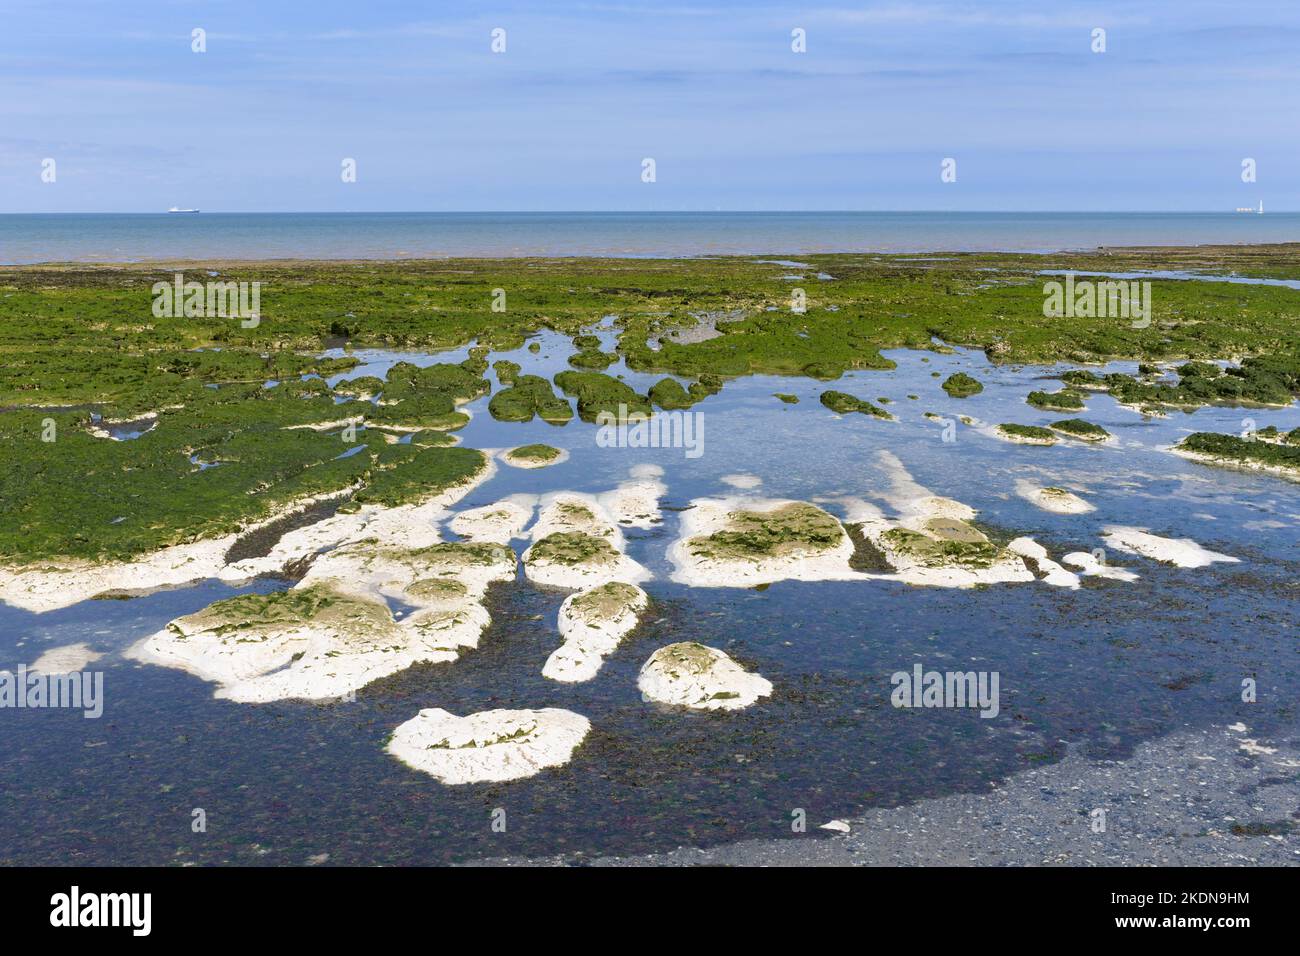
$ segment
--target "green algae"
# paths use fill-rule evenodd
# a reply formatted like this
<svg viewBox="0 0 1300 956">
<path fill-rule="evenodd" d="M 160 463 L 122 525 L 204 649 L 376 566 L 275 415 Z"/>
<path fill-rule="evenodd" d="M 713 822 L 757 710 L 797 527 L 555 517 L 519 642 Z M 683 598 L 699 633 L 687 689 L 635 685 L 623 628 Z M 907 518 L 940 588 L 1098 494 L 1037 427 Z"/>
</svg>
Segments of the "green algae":
<svg viewBox="0 0 1300 956">
<path fill-rule="evenodd" d="M 1066 419 L 1051 423 L 1048 428 L 1075 438 L 1087 441 L 1103 441 L 1113 436 L 1106 430 L 1093 423 L 1080 419 Z"/>
<path fill-rule="evenodd" d="M 1140 360 L 1140 376 L 1101 376 L 1081 368 L 1062 377 L 1069 386 L 1107 389 L 1119 401 L 1142 408 L 1289 404 L 1300 389 L 1299 304 L 1292 288 L 1153 279 L 1153 323 L 1143 330 L 1111 318 L 1043 317 L 1042 270 L 1115 271 L 1174 270 L 1296 278 L 1296 245 L 1098 251 L 1044 255 L 1001 253 L 956 254 L 929 263 L 896 256 L 813 255 L 809 266 L 836 275 L 805 314 L 788 312 L 789 288 L 770 267 L 740 257 L 693 260 L 534 259 L 323 263 L 213 263 L 191 268 L 220 271 L 222 281 L 262 281 L 262 321 L 252 329 L 225 318 L 154 318 L 150 306 L 152 283 L 172 280 L 173 270 L 152 265 L 0 267 L 0 408 L 7 459 L 0 467 L 0 555 L 11 560 L 136 556 L 153 548 L 236 531 L 310 495 L 343 493 L 390 469 L 375 447 L 343 460 L 339 434 L 299 427 L 361 416 L 372 426 L 420 431 L 415 441 L 432 448 L 438 430 L 464 423 L 458 404 L 487 394 L 488 351 L 520 348 L 541 329 L 576 337 L 611 313 L 618 314 L 618 350 L 635 370 L 696 379 L 685 394 L 696 401 L 718 389 L 723 377 L 763 372 L 831 380 L 852 369 L 891 368 L 882 349 L 939 349 L 934 340 L 983 350 L 993 363 L 1098 363 L 1117 358 Z M 476 344 L 467 361 L 426 372 L 399 362 L 383 384 L 379 408 L 332 398 L 363 396 L 377 384 L 370 376 L 329 390 L 321 379 L 355 369 L 357 358 L 318 355 L 326 338 L 343 337 L 350 348 L 440 349 Z M 492 415 L 512 421 L 568 421 L 574 412 L 544 379 L 518 375 L 491 398 Z M 571 382 L 591 418 L 630 393 L 629 410 L 649 412 L 651 401 L 605 376 Z M 112 422 L 158 412 L 155 426 L 135 441 L 119 442 L 89 436 L 92 410 Z M 694 324 L 701 313 L 721 315 L 714 338 L 683 343 L 658 338 L 665 329 Z M 510 288 L 509 311 L 491 311 L 496 288 Z M 1155 372 L 1180 359 L 1176 381 L 1156 379 Z M 46 418 L 52 419 L 59 439 L 40 442 Z M 683 396 L 666 385 L 659 395 L 680 408 Z M 581 338 L 578 352 L 600 351 L 597 342 Z M 1209 360 L 1241 357 L 1225 371 Z M 510 366 L 500 362 L 498 381 L 511 377 Z"/>
<path fill-rule="evenodd" d="M 418 549 L 396 549 L 388 553 L 400 560 L 444 576 L 458 574 L 472 567 L 490 567 L 497 564 L 507 563 L 513 566 L 516 560 L 514 552 L 508 545 L 489 542 L 458 541 L 454 542 L 441 542 Z"/>
<path fill-rule="evenodd" d="M 1200 456 L 1204 456 L 1224 464 L 1257 465 L 1273 469 L 1289 471 L 1300 477 L 1300 446 L 1291 443 L 1279 444 L 1268 441 L 1245 439 L 1235 435 L 1205 432 L 1198 432 L 1184 438 L 1176 447 Z M 1295 435 L 1300 429 L 1296 429 L 1290 435 Z"/>
<path fill-rule="evenodd" d="M 215 602 L 204 609 L 183 619 L 186 628 L 169 625 L 172 632 L 183 636 L 186 631 L 202 630 L 220 634 L 239 634 L 241 641 L 266 640 L 278 634 L 306 626 L 325 627 L 342 634 L 352 633 L 359 637 L 371 637 L 387 632 L 395 622 L 385 604 L 344 595 L 324 583 L 263 594 L 245 594 Z"/>
<path fill-rule="evenodd" d="M 720 390 L 721 386 L 720 379 L 715 386 L 708 376 L 704 376 L 701 381 L 694 382 L 685 388 L 676 380 L 670 377 L 666 377 L 655 383 L 648 392 L 648 398 L 654 404 L 666 410 L 689 408 Z"/>
<path fill-rule="evenodd" d="M 400 444 L 386 446 L 378 451 L 364 475 L 365 484 L 352 495 L 350 502 L 341 507 L 340 511 L 353 511 L 366 503 L 388 507 L 419 502 L 451 488 L 467 483 L 481 473 L 486 465 L 485 455 L 478 450 L 459 447 L 426 447 Z"/>
<path fill-rule="evenodd" d="M 926 567 L 937 569 L 956 567 L 971 570 L 987 569 L 1003 554 L 1003 550 L 980 535 L 978 539 L 962 539 L 955 537 L 934 537 L 910 529 L 894 528 L 881 534 L 882 542 L 893 552 L 911 558 Z"/>
<path fill-rule="evenodd" d="M 887 420 L 892 418 L 889 412 L 874 405 L 870 402 L 840 391 L 829 390 L 822 393 L 820 397 L 821 404 L 839 414 L 860 413 Z"/>
<path fill-rule="evenodd" d="M 509 385 L 513 384 L 521 371 L 521 367 L 518 363 L 504 359 L 493 362 L 492 367 L 497 376 L 499 382 L 503 385 Z"/>
<path fill-rule="evenodd" d="M 589 623 L 609 622 L 618 618 L 642 602 L 642 591 L 635 586 L 621 582 L 609 582 L 575 596 L 570 607 Z"/>
<path fill-rule="evenodd" d="M 950 397 L 959 398 L 966 398 L 982 392 L 984 387 L 981 382 L 965 373 L 958 372 L 948 377 L 941 385 L 943 389 Z"/>
<path fill-rule="evenodd" d="M 794 552 L 821 552 L 835 547 L 843 540 L 844 532 L 839 522 L 821 509 L 808 503 L 796 502 L 763 512 L 741 510 L 728 514 L 728 527 L 710 535 L 691 538 L 688 547 L 692 555 L 710 559 L 735 560 L 754 560 L 779 556 Z"/>
<path fill-rule="evenodd" d="M 456 601 L 464 599 L 468 596 L 468 589 L 462 582 L 448 578 L 422 578 L 414 581 L 404 588 L 404 593 L 425 603 Z"/>
<path fill-rule="evenodd" d="M 333 389 L 334 393 L 340 396 L 364 399 L 375 397 L 381 394 L 385 386 L 385 381 L 374 376 L 361 376 L 354 379 L 340 381 Z"/>
<path fill-rule="evenodd" d="M 785 393 L 774 393 L 774 397 L 786 404 L 795 404 L 799 403 L 799 399 L 796 395 Z"/>
<path fill-rule="evenodd" d="M 1038 391 L 1031 391 L 1026 399 L 1027 403 L 1037 408 L 1053 411 L 1074 411 L 1081 410 L 1085 407 L 1083 397 L 1078 393 L 1067 389 L 1053 393 Z"/>
<path fill-rule="evenodd" d="M 495 393 L 489 402 L 489 412 L 495 420 L 513 422 L 527 422 L 539 417 L 550 424 L 565 424 L 573 418 L 573 411 L 568 401 L 556 395 L 549 381 L 539 376 L 531 375 L 521 375 L 516 377 L 512 386 Z"/>
<path fill-rule="evenodd" d="M 529 561 L 569 566 L 614 563 L 618 558 L 618 553 L 608 541 L 603 538 L 580 532 L 556 532 L 533 544 L 529 550 Z"/>
<path fill-rule="evenodd" d="M 532 462 L 552 462 L 558 459 L 561 454 L 560 450 L 552 446 L 538 443 L 513 448 L 507 454 L 509 458 Z"/>
<path fill-rule="evenodd" d="M 565 394 L 576 398 L 579 417 L 585 422 L 595 422 L 598 416 L 607 416 L 613 420 L 621 421 L 632 416 L 649 417 L 653 411 L 648 398 L 636 392 L 624 382 L 599 372 L 569 370 L 555 375 L 555 383 Z"/>
<path fill-rule="evenodd" d="M 1050 429 L 1036 426 L 1013 423 L 1004 423 L 997 426 L 1000 431 L 1012 436 L 1038 441 L 1055 442 L 1057 438 Z"/>
<path fill-rule="evenodd" d="M 1177 383 L 1143 380 L 1117 373 L 1100 377 L 1088 373 L 1090 379 L 1085 379 L 1080 370 L 1066 373 L 1064 380 L 1104 387 L 1120 404 L 1142 407 L 1170 407 L 1191 409 L 1211 405 L 1241 405 L 1283 406 L 1291 403 L 1300 390 L 1300 351 L 1293 345 L 1268 355 L 1248 356 L 1238 365 L 1224 368 L 1210 362 L 1194 361 L 1176 367 Z"/>
</svg>

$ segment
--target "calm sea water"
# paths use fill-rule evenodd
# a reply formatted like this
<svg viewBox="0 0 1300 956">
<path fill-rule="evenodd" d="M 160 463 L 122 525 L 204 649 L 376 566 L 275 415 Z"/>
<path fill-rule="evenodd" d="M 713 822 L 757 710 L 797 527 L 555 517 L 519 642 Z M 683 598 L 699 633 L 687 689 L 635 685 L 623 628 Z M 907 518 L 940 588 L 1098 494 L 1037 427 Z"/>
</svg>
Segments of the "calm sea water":
<svg viewBox="0 0 1300 956">
<path fill-rule="evenodd" d="M 1117 436 L 1104 448 L 1066 442 L 1052 449 L 1013 445 L 962 425 L 951 443 L 925 414 L 1042 424 L 1061 416 L 1032 409 L 1023 398 L 1060 368 L 991 366 L 980 352 L 960 350 L 951 355 L 898 351 L 896 370 L 850 372 L 834 386 L 889 405 L 897 421 L 834 415 L 817 401 L 823 382 L 762 376 L 737 379 L 703 404 L 704 454 L 689 460 L 681 449 L 614 449 L 597 446 L 592 424 L 498 423 L 478 398 L 461 438 L 470 447 L 499 448 L 543 440 L 571 452 L 566 462 L 534 472 L 504 467 L 456 507 L 485 506 L 511 494 L 561 489 L 606 492 L 644 463 L 665 469 L 664 523 L 628 534 L 629 554 L 648 568 L 654 610 L 588 684 L 562 685 L 541 677 L 542 665 L 559 640 L 554 621 L 565 593 L 518 582 L 492 588 L 492 625 L 476 649 L 452 664 L 418 666 L 361 689 L 354 702 L 238 704 L 213 698 L 213 686 L 179 671 L 129 662 L 120 652 L 172 619 L 235 592 L 211 581 L 128 600 L 90 601 L 39 616 L 0 604 L 0 668 L 31 662 L 49 648 L 83 640 L 105 655 L 105 713 L 96 721 L 67 710 L 0 710 L 0 863 L 301 864 L 328 853 L 329 864 L 442 863 L 496 856 L 650 851 L 758 837 L 819 838 L 815 824 L 862 810 L 990 787 L 1013 773 L 1060 759 L 1071 747 L 1095 758 L 1123 759 L 1137 743 L 1181 729 L 1245 723 L 1263 740 L 1294 727 L 1300 483 L 1195 464 L 1163 450 L 1190 430 L 1239 431 L 1244 415 L 1285 430 L 1300 425 L 1300 409 L 1207 408 L 1148 420 L 1101 395 L 1089 395 L 1087 416 Z M 1131 523 L 1237 556 L 1241 562 L 1186 570 L 1111 551 L 1107 558 L 1142 575 L 1136 583 L 1102 582 L 1072 592 L 1034 583 L 961 591 L 907 587 L 891 582 L 781 582 L 766 589 L 692 588 L 671 582 L 667 549 L 680 532 L 680 512 L 699 496 L 737 494 L 723 477 L 740 472 L 762 479 L 758 494 L 819 501 L 838 514 L 842 494 L 879 501 L 891 484 L 877 456 L 888 449 L 931 491 L 969 503 L 998 535 L 1032 534 L 1054 555 L 1100 547 L 1105 525 Z M 460 714 L 501 707 L 565 707 L 589 717 L 594 730 L 569 764 L 514 783 L 446 787 L 383 753 L 393 727 L 433 705 Z M 723 649 L 774 682 L 774 696 L 733 715 L 672 711 L 643 703 L 635 685 L 638 669 L 656 647 L 692 639 Z M 962 709 L 896 710 L 889 705 L 890 675 L 920 662 L 929 669 L 998 671 L 1002 711 L 995 720 Z M 1019 479 L 1070 485 L 1098 507 L 1094 513 L 1067 517 L 1040 511 L 1014 493 Z M 493 353 L 546 377 L 567 366 L 568 337 L 540 334 L 541 352 Z M 357 351 L 364 364 L 347 375 L 384 374 L 394 361 L 458 361 L 464 348 L 439 355 Z M 963 401 L 947 397 L 939 382 L 959 370 L 983 380 L 985 392 Z M 639 391 L 659 378 L 613 365 Z M 1244 676 L 1259 679 L 1259 703 L 1240 701 Z M 809 835 L 791 834 L 792 808 L 808 812 Z M 507 811 L 507 832 L 490 828 L 495 809 Z M 1086 810 L 1062 793 L 1062 817 Z M 190 828 L 195 808 L 206 811 L 207 831 Z M 283 588 L 286 582 L 263 578 L 251 590 Z M 773 392 L 795 393 L 800 403 L 787 406 Z"/>
<path fill-rule="evenodd" d="M 1041 251 L 1093 248 L 1104 245 L 1179 245 L 1300 241 L 1300 213 L 954 213 L 926 212 L 576 213 L 205 213 L 192 214 L 0 214 L 0 264 L 76 261 L 122 261 L 192 259 L 358 258 L 556 256 L 626 256 L 635 257 L 834 252 Z"/>
</svg>

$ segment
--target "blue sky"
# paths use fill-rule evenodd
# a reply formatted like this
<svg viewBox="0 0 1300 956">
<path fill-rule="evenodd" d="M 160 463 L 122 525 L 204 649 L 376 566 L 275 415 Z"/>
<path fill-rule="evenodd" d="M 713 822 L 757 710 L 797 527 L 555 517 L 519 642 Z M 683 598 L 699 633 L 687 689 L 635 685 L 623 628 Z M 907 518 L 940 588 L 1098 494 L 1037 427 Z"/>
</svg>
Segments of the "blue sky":
<svg viewBox="0 0 1300 956">
<path fill-rule="evenodd" d="M 1026 2 L 746 3 L 409 2 L 64 2 L 0 0 L 0 212 L 157 211 L 176 204 L 216 211 L 687 209 L 1226 210 L 1263 201 L 1270 210 L 1300 209 L 1300 3 L 1288 0 L 1073 3 Z M 1241 182 L 1242 158 L 1258 161 L 1258 183 Z M 957 159 L 957 182 L 939 181 L 944 157 Z M 806 29 L 807 53 L 791 52 L 791 29 Z M 207 53 L 191 52 L 193 28 L 207 30 Z M 491 30 L 506 29 L 506 52 L 490 52 Z M 340 181 L 345 156 L 357 160 L 357 182 Z M 656 159 L 657 182 L 640 181 L 644 157 Z M 41 161 L 57 162 L 57 182 L 41 182 Z M 1106 53 L 1090 50 L 1095 27 L 1106 29 Z"/>
</svg>

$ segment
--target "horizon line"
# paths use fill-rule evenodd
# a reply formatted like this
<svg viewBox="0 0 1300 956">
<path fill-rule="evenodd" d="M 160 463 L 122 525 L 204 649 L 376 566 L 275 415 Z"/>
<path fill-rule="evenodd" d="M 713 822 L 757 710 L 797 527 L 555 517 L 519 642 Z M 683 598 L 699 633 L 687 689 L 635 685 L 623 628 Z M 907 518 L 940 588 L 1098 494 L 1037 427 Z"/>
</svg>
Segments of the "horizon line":
<svg viewBox="0 0 1300 956">
<path fill-rule="evenodd" d="M 207 215 L 683 215 L 858 214 L 1028 215 L 1261 215 L 1253 208 L 1242 207 L 1234 210 L 1212 209 L 1183 210 L 1179 209 L 979 209 L 962 210 L 940 209 L 797 209 L 783 208 L 761 209 L 689 209 L 667 210 L 623 209 L 457 209 L 453 210 L 431 209 L 322 210 L 318 209 L 244 210 L 171 210 L 53 211 L 0 211 L 0 216 L 154 215 L 190 214 Z M 1297 213 L 1299 209 L 1272 209 L 1264 214 Z"/>
</svg>

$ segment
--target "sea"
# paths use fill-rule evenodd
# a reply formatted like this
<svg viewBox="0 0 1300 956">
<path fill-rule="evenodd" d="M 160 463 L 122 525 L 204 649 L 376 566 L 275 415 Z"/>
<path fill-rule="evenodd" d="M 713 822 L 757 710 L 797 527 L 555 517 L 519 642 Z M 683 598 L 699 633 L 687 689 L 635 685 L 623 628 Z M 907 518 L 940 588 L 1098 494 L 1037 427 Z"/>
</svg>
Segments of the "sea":
<svg viewBox="0 0 1300 956">
<path fill-rule="evenodd" d="M 158 260 L 375 259 L 458 257 L 663 257 L 850 252 L 907 253 L 974 251 L 1047 252 L 1113 246 L 1279 243 L 1300 240 L 1300 213 L 868 212 L 504 212 L 230 213 L 201 211 L 196 213 L 116 214 L 0 214 L 0 265 L 57 262 L 130 262 Z"/>
</svg>

